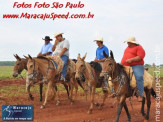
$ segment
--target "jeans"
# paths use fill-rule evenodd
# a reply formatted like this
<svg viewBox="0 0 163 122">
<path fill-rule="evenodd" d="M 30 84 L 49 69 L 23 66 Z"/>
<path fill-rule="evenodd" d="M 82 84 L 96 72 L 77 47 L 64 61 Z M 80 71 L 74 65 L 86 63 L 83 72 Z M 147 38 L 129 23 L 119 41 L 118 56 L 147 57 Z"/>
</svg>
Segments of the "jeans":
<svg viewBox="0 0 163 122">
<path fill-rule="evenodd" d="M 135 76 L 136 80 L 137 86 L 139 93 L 140 96 L 143 97 L 144 85 L 144 81 L 143 77 L 144 73 L 144 66 L 142 65 L 134 65 L 136 66 L 132 66 L 133 72 Z"/>
<path fill-rule="evenodd" d="M 65 78 L 66 76 L 67 68 L 67 64 L 69 57 L 65 55 L 62 55 L 61 58 L 64 62 L 64 66 L 62 72 L 63 77 Z"/>
</svg>

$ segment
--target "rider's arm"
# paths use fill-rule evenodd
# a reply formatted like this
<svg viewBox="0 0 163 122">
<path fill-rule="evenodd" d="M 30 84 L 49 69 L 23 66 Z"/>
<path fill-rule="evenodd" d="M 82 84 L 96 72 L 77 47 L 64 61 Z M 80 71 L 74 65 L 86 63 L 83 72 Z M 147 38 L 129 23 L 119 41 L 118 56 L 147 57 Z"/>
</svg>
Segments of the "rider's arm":
<svg viewBox="0 0 163 122">
<path fill-rule="evenodd" d="M 67 50 L 67 48 L 63 48 L 60 54 L 59 53 L 60 58 Z"/>
<path fill-rule="evenodd" d="M 52 51 L 55 51 L 56 47 L 57 43 L 58 45 L 58 40 L 56 40 L 52 48 Z"/>
</svg>

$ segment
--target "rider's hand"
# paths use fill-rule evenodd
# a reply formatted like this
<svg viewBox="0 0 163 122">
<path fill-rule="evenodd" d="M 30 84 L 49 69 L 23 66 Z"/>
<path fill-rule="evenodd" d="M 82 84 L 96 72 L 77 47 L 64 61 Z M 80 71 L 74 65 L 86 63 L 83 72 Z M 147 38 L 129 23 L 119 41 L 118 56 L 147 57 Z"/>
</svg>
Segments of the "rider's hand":
<svg viewBox="0 0 163 122">
<path fill-rule="evenodd" d="M 126 63 L 130 63 L 129 64 L 133 62 L 132 59 L 128 59 L 127 58 Z"/>
<path fill-rule="evenodd" d="M 59 41 L 56 39 L 54 44 L 57 45 Z"/>
<path fill-rule="evenodd" d="M 94 62 L 98 62 L 98 59 L 95 59 Z"/>
</svg>

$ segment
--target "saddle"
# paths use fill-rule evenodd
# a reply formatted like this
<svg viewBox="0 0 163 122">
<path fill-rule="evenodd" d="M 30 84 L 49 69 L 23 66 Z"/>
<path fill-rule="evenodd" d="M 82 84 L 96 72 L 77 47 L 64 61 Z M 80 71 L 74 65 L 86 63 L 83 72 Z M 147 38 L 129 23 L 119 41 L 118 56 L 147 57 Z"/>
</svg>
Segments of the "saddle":
<svg viewBox="0 0 163 122">
<path fill-rule="evenodd" d="M 130 79 L 130 85 L 132 88 L 136 88 L 136 81 L 135 77 L 133 73 L 132 67 L 128 66 L 124 66 L 124 69 L 129 77 L 130 77 L 131 81 Z M 144 77 L 143 75 L 144 81 L 144 87 L 148 87 L 146 88 L 151 89 L 152 87 L 153 82 L 153 78 L 152 75 L 151 75 L 146 71 L 148 70 L 144 70 Z"/>
</svg>

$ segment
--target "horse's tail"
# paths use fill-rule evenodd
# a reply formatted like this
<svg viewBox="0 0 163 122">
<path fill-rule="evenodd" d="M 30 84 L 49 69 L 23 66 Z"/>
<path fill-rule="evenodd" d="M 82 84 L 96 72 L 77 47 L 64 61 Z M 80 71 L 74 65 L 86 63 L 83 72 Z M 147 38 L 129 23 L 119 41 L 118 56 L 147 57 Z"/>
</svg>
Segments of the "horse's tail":
<svg viewBox="0 0 163 122">
<path fill-rule="evenodd" d="M 151 94 L 155 99 L 157 97 L 156 93 L 152 87 L 151 89 Z"/>
</svg>

